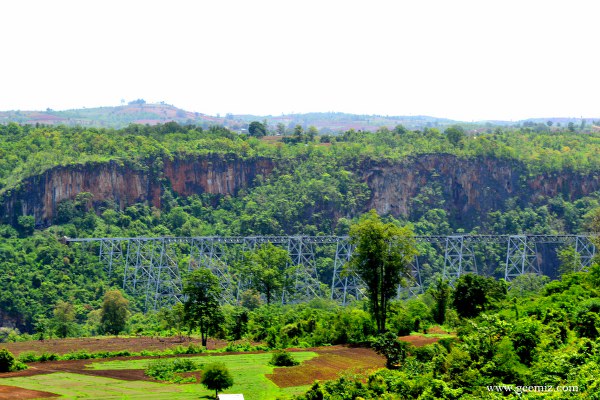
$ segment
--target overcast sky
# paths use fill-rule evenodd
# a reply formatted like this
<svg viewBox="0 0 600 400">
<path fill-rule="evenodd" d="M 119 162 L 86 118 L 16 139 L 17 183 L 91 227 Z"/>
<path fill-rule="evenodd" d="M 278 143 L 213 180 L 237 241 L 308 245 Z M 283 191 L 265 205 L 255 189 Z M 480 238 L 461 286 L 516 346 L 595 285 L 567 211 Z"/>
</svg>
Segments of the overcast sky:
<svg viewBox="0 0 600 400">
<path fill-rule="evenodd" d="M 36 110 L 112 106 L 139 98 L 152 102 L 162 101 L 189 110 L 213 115 L 221 113 L 269 115 L 334 111 L 362 114 L 403 115 L 428 115 L 469 121 L 487 119 L 517 120 L 532 117 L 600 117 L 600 59 L 598 21 L 600 1 L 473 0 L 408 1 L 258 0 L 213 1 L 53 0 L 1 0 L 0 5 L 0 110 Z"/>
</svg>

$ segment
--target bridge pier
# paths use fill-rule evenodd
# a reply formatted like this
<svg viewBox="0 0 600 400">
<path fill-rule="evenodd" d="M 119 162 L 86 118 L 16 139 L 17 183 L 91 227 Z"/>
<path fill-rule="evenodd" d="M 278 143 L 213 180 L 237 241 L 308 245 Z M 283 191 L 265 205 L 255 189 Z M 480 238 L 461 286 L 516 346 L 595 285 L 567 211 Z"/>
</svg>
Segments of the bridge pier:
<svg viewBox="0 0 600 400">
<path fill-rule="evenodd" d="M 445 243 L 444 268 L 443 275 L 444 279 L 448 280 L 452 287 L 454 283 L 462 274 L 469 273 L 477 273 L 477 267 L 472 245 L 473 244 L 469 237 L 464 235 L 458 236 L 447 236 Z"/>
<path fill-rule="evenodd" d="M 541 276 L 541 270 L 537 259 L 536 242 L 529 240 L 527 235 L 512 235 L 508 237 L 508 243 L 505 270 L 505 280 L 509 282 L 516 277 L 528 273 L 533 273 Z"/>
</svg>

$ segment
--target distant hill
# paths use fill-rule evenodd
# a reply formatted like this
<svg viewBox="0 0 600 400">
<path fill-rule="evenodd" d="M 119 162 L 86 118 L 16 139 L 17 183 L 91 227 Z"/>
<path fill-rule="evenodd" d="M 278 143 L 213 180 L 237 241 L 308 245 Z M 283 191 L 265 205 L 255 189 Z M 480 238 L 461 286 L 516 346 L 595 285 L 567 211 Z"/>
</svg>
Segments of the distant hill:
<svg viewBox="0 0 600 400">
<path fill-rule="evenodd" d="M 266 121 L 270 128 L 274 130 L 278 124 L 283 123 L 287 129 L 293 129 L 297 124 L 306 128 L 314 126 L 323 132 L 334 132 L 345 131 L 350 129 L 374 131 L 384 126 L 391 128 L 401 124 L 410 129 L 420 129 L 426 127 L 436 127 L 456 123 L 456 121 L 425 116 L 402 116 L 358 115 L 342 113 L 319 113 L 293 114 L 277 116 L 237 115 L 228 114 L 224 117 L 207 115 L 197 112 L 190 112 L 171 105 L 161 103 L 157 104 L 135 103 L 126 105 L 111 107 L 88 108 L 59 111 L 50 110 L 42 111 L 0 111 L 0 123 L 16 122 L 22 124 L 73 125 L 117 128 L 121 128 L 131 124 L 145 124 L 154 125 L 174 121 L 181 124 L 193 124 L 202 126 L 217 125 L 223 125 L 238 131 L 246 128 L 251 121 Z"/>
<path fill-rule="evenodd" d="M 337 112 L 290 114 L 278 116 L 235 115 L 230 113 L 223 117 L 188 111 L 163 103 L 150 104 L 139 99 L 126 105 L 110 107 L 87 108 L 58 111 L 48 109 L 44 111 L 0 111 L 0 124 L 15 122 L 21 124 L 32 124 L 105 127 L 110 128 L 120 128 L 133 124 L 143 124 L 154 125 L 173 121 L 183 125 L 192 124 L 207 127 L 213 125 L 222 125 L 236 131 L 243 131 L 251 121 L 266 121 L 271 131 L 275 131 L 278 124 L 283 124 L 287 131 L 292 131 L 296 125 L 300 125 L 305 129 L 313 125 L 322 133 L 334 133 L 351 129 L 369 131 L 374 131 L 382 127 L 392 128 L 398 125 L 402 125 L 409 129 L 437 128 L 441 130 L 453 124 L 460 124 L 473 129 L 482 129 L 497 126 L 505 126 L 523 123 L 545 123 L 550 120 L 555 124 L 581 123 L 582 118 L 538 118 L 515 122 L 503 121 L 488 121 L 466 122 L 428 116 L 400 116 L 360 115 Z M 587 122 L 590 126 L 594 118 L 588 118 Z"/>
<path fill-rule="evenodd" d="M 278 116 L 268 116 L 264 117 L 248 115 L 236 115 L 232 118 L 243 120 L 249 122 L 253 120 L 266 121 L 270 127 L 275 127 L 281 123 L 289 129 L 293 129 L 294 126 L 300 125 L 304 128 L 311 126 L 315 126 L 321 133 L 345 131 L 350 129 L 370 131 L 374 131 L 384 126 L 392 128 L 398 125 L 402 125 L 409 129 L 421 129 L 427 127 L 440 127 L 458 123 L 458 121 L 427 116 L 393 116 L 371 115 L 360 115 L 337 112 L 322 113 L 291 114 Z"/>
<path fill-rule="evenodd" d="M 112 107 L 86 108 L 61 111 L 48 110 L 44 111 L 8 111 L 0 112 L 0 123 L 16 122 L 22 124 L 73 125 L 118 128 L 124 127 L 130 124 L 145 124 L 154 125 L 174 121 L 181 124 L 211 125 L 223 123 L 223 119 L 195 112 L 189 112 L 167 104 L 156 104 L 138 103 Z"/>
</svg>

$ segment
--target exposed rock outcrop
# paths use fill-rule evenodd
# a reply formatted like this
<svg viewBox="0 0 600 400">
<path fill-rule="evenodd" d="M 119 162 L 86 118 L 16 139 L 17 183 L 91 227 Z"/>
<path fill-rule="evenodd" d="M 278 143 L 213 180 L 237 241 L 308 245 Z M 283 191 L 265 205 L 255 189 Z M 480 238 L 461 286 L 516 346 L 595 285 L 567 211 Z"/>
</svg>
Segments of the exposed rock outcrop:
<svg viewBox="0 0 600 400">
<path fill-rule="evenodd" d="M 374 208 L 381 214 L 391 213 L 395 216 L 414 217 L 416 197 L 425 200 L 425 207 L 441 205 L 460 226 L 469 227 L 475 225 L 490 211 L 503 209 L 507 199 L 516 198 L 524 204 L 532 202 L 541 197 L 553 197 L 561 194 L 566 200 L 573 200 L 600 190 L 600 171 L 584 174 L 569 170 L 548 174 L 531 175 L 525 166 L 518 161 L 489 158 L 475 158 L 465 159 L 444 153 L 411 157 L 397 162 L 367 160 L 353 171 L 370 187 L 371 197 L 365 210 Z M 80 191 L 93 193 L 92 202 L 96 205 L 112 200 L 122 209 L 132 204 L 141 202 L 159 207 L 165 187 L 170 187 L 176 194 L 184 196 L 205 193 L 228 195 L 236 195 L 240 189 L 250 187 L 258 175 L 268 176 L 273 172 L 275 161 L 264 158 L 242 159 L 234 155 L 211 155 L 203 157 L 158 160 L 153 167 L 137 168 L 115 162 L 57 167 L 23 181 L 20 186 L 4 194 L 0 200 L 0 221 L 15 223 L 19 215 L 34 215 L 38 225 L 49 225 L 56 216 L 57 205 L 62 200 L 75 198 Z M 424 189 L 433 187 L 439 191 L 439 204 L 428 204 Z"/>
<path fill-rule="evenodd" d="M 507 200 L 515 197 L 524 204 L 534 202 L 541 197 L 554 197 L 561 194 L 566 200 L 573 200 L 600 190 L 600 171 L 584 174 L 569 170 L 564 170 L 557 173 L 530 175 L 524 164 L 514 160 L 503 160 L 492 158 L 477 158 L 465 159 L 445 154 L 435 154 L 410 158 L 398 163 L 383 162 L 383 163 L 368 162 L 361 166 L 360 171 L 372 192 L 368 208 L 374 208 L 381 214 L 391 213 L 396 216 L 409 217 L 413 211 L 413 201 L 425 187 L 436 183 L 441 190 L 444 201 L 443 207 L 455 221 L 459 221 L 466 227 L 473 225 L 490 211 L 503 209 Z"/>
<path fill-rule="evenodd" d="M 3 195 L 0 204 L 0 221 L 15 223 L 19 215 L 34 215 L 37 225 L 49 225 L 56 216 L 57 206 L 61 200 L 72 199 L 80 192 L 89 192 L 93 194 L 92 203 L 96 205 L 112 200 L 122 209 L 134 203 L 145 203 L 159 207 L 165 184 L 169 186 L 178 194 L 185 196 L 204 193 L 234 195 L 242 188 L 250 186 L 257 175 L 269 175 L 274 167 L 272 161 L 267 159 L 251 159 L 243 160 L 234 156 L 223 156 L 216 155 L 198 158 L 163 160 L 164 172 L 161 177 L 151 172 L 152 168 L 141 169 L 115 162 L 57 167 L 23 181 L 20 186 Z"/>
</svg>

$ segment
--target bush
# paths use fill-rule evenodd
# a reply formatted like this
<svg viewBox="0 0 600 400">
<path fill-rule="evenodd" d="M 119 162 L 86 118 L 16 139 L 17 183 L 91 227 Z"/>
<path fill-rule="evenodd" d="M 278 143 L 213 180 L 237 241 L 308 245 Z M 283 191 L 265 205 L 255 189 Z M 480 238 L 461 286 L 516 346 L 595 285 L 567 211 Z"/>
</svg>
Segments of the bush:
<svg viewBox="0 0 600 400">
<path fill-rule="evenodd" d="M 393 369 L 398 367 L 398 365 L 402 363 L 408 354 L 409 343 L 398 340 L 394 334 L 390 332 L 387 332 L 376 337 L 372 340 L 371 345 L 375 352 L 386 357 L 386 367 L 389 369 Z"/>
<path fill-rule="evenodd" d="M 196 381 L 193 377 L 185 379 L 175 373 L 196 371 L 201 367 L 192 360 L 184 358 L 185 359 L 172 359 L 174 360 L 159 359 L 152 361 L 145 370 L 145 374 L 157 380 L 164 381 L 169 381 L 179 383 L 188 382 L 192 382 Z"/>
<path fill-rule="evenodd" d="M 7 349 L 3 348 L 0 351 L 0 373 L 5 372 L 16 371 L 26 369 L 26 366 L 21 362 L 15 359 L 13 355 Z"/>
<path fill-rule="evenodd" d="M 39 356 L 38 360 L 41 362 L 49 361 L 53 361 L 58 360 L 59 356 L 55 353 L 51 353 L 45 352 Z"/>
<path fill-rule="evenodd" d="M 192 343 L 190 343 L 187 348 L 185 352 L 185 354 L 198 354 L 203 352 L 203 347 L 200 345 L 196 345 Z"/>
<path fill-rule="evenodd" d="M 289 352 L 282 351 L 278 351 L 274 353 L 273 354 L 272 358 L 269 364 L 280 367 L 293 366 L 300 364 L 295 360 L 293 358 Z"/>
<path fill-rule="evenodd" d="M 66 360 L 78 360 L 94 358 L 94 355 L 86 350 L 77 350 L 79 351 L 64 354 L 61 358 L 61 359 Z"/>
<path fill-rule="evenodd" d="M 406 310 L 400 310 L 395 318 L 391 321 L 392 325 L 396 332 L 398 336 L 408 336 L 412 331 L 415 327 L 415 321 L 409 314 Z"/>
<path fill-rule="evenodd" d="M 194 371 L 199 369 L 200 367 L 197 363 L 192 360 L 188 358 L 183 358 L 179 359 L 175 359 L 173 362 L 173 371 L 176 372 L 189 372 Z"/>
<path fill-rule="evenodd" d="M 157 380 L 167 381 L 173 378 L 174 375 L 172 363 L 169 360 L 159 359 L 149 363 L 144 374 Z"/>
<path fill-rule="evenodd" d="M 33 362 L 38 361 L 38 357 L 35 352 L 31 351 L 27 351 L 20 354 L 18 358 L 19 361 L 25 363 Z"/>
</svg>

